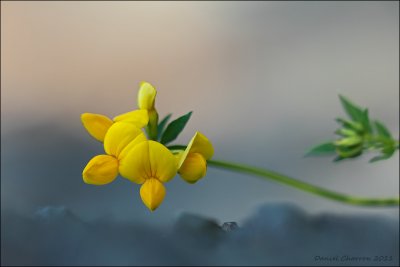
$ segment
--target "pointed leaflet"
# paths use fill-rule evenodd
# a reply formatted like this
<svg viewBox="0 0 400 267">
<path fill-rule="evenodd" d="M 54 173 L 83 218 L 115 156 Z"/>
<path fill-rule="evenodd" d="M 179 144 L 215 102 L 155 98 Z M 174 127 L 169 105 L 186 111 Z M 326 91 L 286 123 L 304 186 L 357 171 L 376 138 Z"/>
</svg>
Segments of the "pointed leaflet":
<svg viewBox="0 0 400 267">
<path fill-rule="evenodd" d="M 368 133 L 372 133 L 372 129 L 371 124 L 369 118 L 368 109 L 366 109 L 363 111 L 363 115 L 362 120 L 361 122 L 363 126 L 364 126 Z"/>
<path fill-rule="evenodd" d="M 184 128 L 186 124 L 190 118 L 192 112 L 190 112 L 186 114 L 171 122 L 167 127 L 163 134 L 162 133 L 161 142 L 162 144 L 166 144 L 176 139 L 177 137 Z"/>
<path fill-rule="evenodd" d="M 160 140 L 161 137 L 165 126 L 172 115 L 171 113 L 167 115 L 163 118 L 163 119 L 158 125 L 157 134 L 158 132 L 157 140 Z"/>
<path fill-rule="evenodd" d="M 376 156 L 369 160 L 370 164 L 371 163 L 378 161 L 383 160 L 390 158 L 393 155 L 396 150 L 397 149 L 393 146 L 385 146 L 381 151 L 381 155 Z"/>
<path fill-rule="evenodd" d="M 329 142 L 325 143 L 318 145 L 313 148 L 307 153 L 306 152 L 306 156 L 320 155 L 323 154 L 334 154 L 335 152 L 335 145 L 332 143 L 334 142 Z"/>
<path fill-rule="evenodd" d="M 390 158 L 393 154 L 394 153 L 390 153 L 388 154 L 384 154 L 376 156 L 369 160 L 369 163 L 372 163 L 377 161 L 384 160 Z"/>
<path fill-rule="evenodd" d="M 340 100 L 342 105 L 346 112 L 353 121 L 360 122 L 363 126 L 366 131 L 371 132 L 371 128 L 369 120 L 368 111 L 367 109 L 364 110 L 353 103 L 342 95 L 339 95 Z"/>
<path fill-rule="evenodd" d="M 375 128 L 378 134 L 380 135 L 391 139 L 391 135 L 387 128 L 386 129 L 385 125 L 378 121 L 375 121 L 374 124 L 375 124 Z"/>
<path fill-rule="evenodd" d="M 360 121 L 360 119 L 363 115 L 363 110 L 359 107 L 354 104 L 349 100 L 343 96 L 341 95 L 339 95 L 340 100 L 342 105 L 346 112 L 352 120 L 361 122 Z"/>
</svg>

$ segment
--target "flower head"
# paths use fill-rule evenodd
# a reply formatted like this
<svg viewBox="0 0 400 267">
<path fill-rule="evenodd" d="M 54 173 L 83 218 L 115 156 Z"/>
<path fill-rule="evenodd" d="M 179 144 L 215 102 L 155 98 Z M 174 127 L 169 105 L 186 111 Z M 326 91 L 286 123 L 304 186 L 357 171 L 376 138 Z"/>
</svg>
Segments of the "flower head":
<svg viewBox="0 0 400 267">
<path fill-rule="evenodd" d="M 200 179 L 205 176 L 207 169 L 207 160 L 211 158 L 214 154 L 214 150 L 212 145 L 208 138 L 199 132 L 196 133 L 189 143 L 185 150 L 178 155 L 178 172 L 182 178 L 186 181 L 190 183 L 195 183 Z"/>
<path fill-rule="evenodd" d="M 84 169 L 82 175 L 85 183 L 97 185 L 103 185 L 112 182 L 119 175 L 133 182 L 141 185 L 140 194 L 142 201 L 152 212 L 161 204 L 166 194 L 165 183 L 171 180 L 178 172 L 184 180 L 190 183 L 194 183 L 207 174 L 207 159 L 211 158 L 214 152 L 213 148 L 210 142 L 205 136 L 198 132 L 194 136 L 185 150 L 179 150 L 178 155 L 174 155 L 165 145 L 174 140 L 183 129 L 190 117 L 191 112 L 167 124 L 170 113 L 158 124 L 158 115 L 155 105 L 156 90 L 150 83 L 142 82 L 138 93 L 138 103 L 139 109 L 122 114 L 111 119 L 103 115 L 91 113 L 85 113 L 81 115 L 81 120 L 85 128 L 96 140 L 103 142 L 105 154 L 97 155 L 90 160 Z M 149 140 L 141 130 L 144 126 Z M 179 149 L 183 147 L 178 145 Z"/>
</svg>

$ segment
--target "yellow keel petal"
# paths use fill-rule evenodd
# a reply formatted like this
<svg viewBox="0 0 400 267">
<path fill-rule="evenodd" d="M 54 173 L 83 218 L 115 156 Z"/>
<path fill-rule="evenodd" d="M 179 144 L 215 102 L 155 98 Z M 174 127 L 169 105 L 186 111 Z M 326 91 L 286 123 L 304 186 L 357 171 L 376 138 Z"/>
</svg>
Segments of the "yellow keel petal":
<svg viewBox="0 0 400 267">
<path fill-rule="evenodd" d="M 131 149 L 124 151 L 120 154 L 123 155 L 120 160 L 119 171 L 121 176 L 135 183 L 141 184 L 145 182 L 145 179 L 150 178 L 151 171 L 150 167 L 149 156 L 148 141 L 144 141 L 139 143 Z"/>
<path fill-rule="evenodd" d="M 145 179 L 156 178 L 162 182 L 166 182 L 172 179 L 176 175 L 177 169 L 176 159 L 170 151 L 163 145 L 154 141 L 142 141 L 125 153 L 125 151 L 122 153 L 124 154 L 120 161 L 119 171 L 122 176 L 136 183 L 143 183 Z"/>
<path fill-rule="evenodd" d="M 176 159 L 172 153 L 162 144 L 154 141 L 148 141 L 149 145 L 149 152 L 150 166 L 152 171 L 152 175 L 151 177 L 159 179 L 162 182 L 167 182 L 173 178 L 176 175 L 177 171 Z"/>
<path fill-rule="evenodd" d="M 100 142 L 103 142 L 107 131 L 113 123 L 113 121 L 107 117 L 103 115 L 99 114 L 87 113 L 83 113 L 81 116 L 81 120 L 83 124 L 83 125 L 90 135 Z"/>
<path fill-rule="evenodd" d="M 165 196 L 166 192 L 165 188 L 161 182 L 158 180 L 153 178 L 151 179 L 147 179 L 140 189 L 140 195 L 144 204 L 152 211 L 154 211 L 162 202 Z"/>
<path fill-rule="evenodd" d="M 107 155 L 98 155 L 91 159 L 88 163 L 84 169 L 82 174 L 84 182 L 88 184 L 98 185 L 102 185 L 107 184 L 113 181 L 117 177 L 118 173 L 118 163 L 117 159 L 111 156 Z"/>
<path fill-rule="evenodd" d="M 197 153 L 189 153 L 186 158 L 184 162 L 178 172 L 183 179 L 189 183 L 194 183 L 206 175 L 207 168 L 207 164 L 205 159 L 201 154 Z"/>
</svg>

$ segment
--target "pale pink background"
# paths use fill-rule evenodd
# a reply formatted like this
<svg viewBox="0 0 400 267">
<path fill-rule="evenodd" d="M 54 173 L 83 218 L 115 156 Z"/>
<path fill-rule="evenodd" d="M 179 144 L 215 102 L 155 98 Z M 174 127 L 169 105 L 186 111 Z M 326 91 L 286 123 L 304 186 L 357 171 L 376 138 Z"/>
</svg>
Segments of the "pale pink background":
<svg viewBox="0 0 400 267">
<path fill-rule="evenodd" d="M 153 223 L 168 223 L 173 216 L 183 210 L 211 216 L 221 221 L 239 221 L 250 213 L 261 203 L 271 201 L 285 201 L 295 203 L 309 211 L 368 212 L 398 215 L 398 209 L 382 209 L 354 208 L 312 196 L 278 184 L 243 175 L 210 169 L 206 178 L 194 186 L 184 184 L 178 177 L 167 185 L 167 199 L 156 213 L 150 214 L 139 200 L 138 187 L 120 179 L 108 187 L 94 188 L 81 183 L 81 171 L 87 161 L 102 149 L 84 132 L 78 116 L 85 111 L 113 115 L 136 108 L 136 95 L 139 82 L 146 79 L 158 88 L 157 108 L 162 116 L 172 111 L 176 117 L 193 109 L 192 119 L 178 141 L 185 144 L 197 129 L 207 135 L 215 145 L 215 158 L 237 161 L 270 168 L 331 189 L 363 196 L 380 197 L 399 195 L 399 153 L 391 159 L 374 164 L 366 163 L 371 156 L 335 165 L 327 158 L 303 158 L 304 152 L 313 145 L 331 138 L 336 127 L 334 118 L 343 114 L 337 96 L 340 92 L 369 109 L 372 117 L 382 119 L 397 136 L 399 131 L 399 2 L 91 2 L 5 2 L 1 1 L 1 44 L 2 208 L 14 209 L 22 213 L 31 211 L 42 205 L 65 205 L 86 218 L 112 215 L 122 220 L 147 220 Z M 73 153 L 62 145 L 65 137 L 89 145 Z M 30 129 L 35 129 L 36 137 L 30 135 Z M 46 140 L 56 140 L 56 145 L 49 144 Z M 72 175 L 62 175 L 67 169 Z"/>
</svg>

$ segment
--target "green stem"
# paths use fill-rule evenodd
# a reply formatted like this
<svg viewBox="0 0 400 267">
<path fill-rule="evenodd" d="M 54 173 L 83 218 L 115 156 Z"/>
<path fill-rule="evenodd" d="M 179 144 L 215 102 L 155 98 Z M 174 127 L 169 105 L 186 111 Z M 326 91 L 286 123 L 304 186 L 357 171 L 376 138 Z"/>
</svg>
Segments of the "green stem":
<svg viewBox="0 0 400 267">
<path fill-rule="evenodd" d="M 399 206 L 400 202 L 399 198 L 374 199 L 375 198 L 363 198 L 346 195 L 332 191 L 307 183 L 298 180 L 269 170 L 240 164 L 217 160 L 208 160 L 208 165 L 214 167 L 225 169 L 232 171 L 244 173 L 249 174 L 276 181 L 316 195 L 337 201 L 352 205 L 361 206 Z"/>
<path fill-rule="evenodd" d="M 157 140 L 158 132 L 158 114 L 156 110 L 154 109 L 148 111 L 149 117 L 149 121 L 147 126 L 146 127 L 146 131 L 150 140 L 154 140 L 155 141 Z"/>
</svg>

